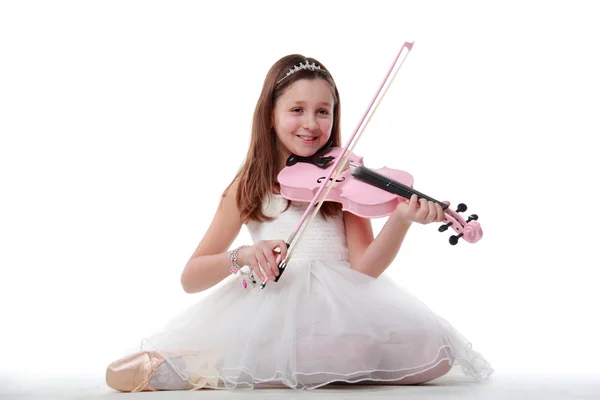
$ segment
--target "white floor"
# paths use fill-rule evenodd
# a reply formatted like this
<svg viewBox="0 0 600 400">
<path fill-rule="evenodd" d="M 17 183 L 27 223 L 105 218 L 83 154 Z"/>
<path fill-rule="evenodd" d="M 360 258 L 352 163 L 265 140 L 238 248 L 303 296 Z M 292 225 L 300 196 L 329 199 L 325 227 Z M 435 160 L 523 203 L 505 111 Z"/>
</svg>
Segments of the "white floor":
<svg viewBox="0 0 600 400">
<path fill-rule="evenodd" d="M 522 399 L 543 400 L 572 400 L 579 399 L 600 400 L 600 376 L 522 376 L 497 373 L 490 380 L 482 384 L 475 383 L 453 377 L 445 377 L 423 386 L 378 386 L 334 386 L 308 391 L 296 391 L 280 389 L 247 390 L 233 392 L 229 391 L 163 392 L 149 392 L 130 394 L 118 393 L 107 387 L 102 379 L 76 379 L 69 381 L 57 380 L 46 382 L 39 382 L 33 386 L 15 380 L 3 379 L 0 375 L 0 399 L 22 400 L 29 399 L 88 399 L 109 400 L 130 398 L 139 399 L 216 399 L 249 398 L 284 399 L 309 398 L 360 398 L 364 399 L 377 398 L 392 398 L 428 400 L 440 399 L 449 400 L 455 399 L 466 400 L 476 399 L 497 400 L 518 400 Z"/>
</svg>

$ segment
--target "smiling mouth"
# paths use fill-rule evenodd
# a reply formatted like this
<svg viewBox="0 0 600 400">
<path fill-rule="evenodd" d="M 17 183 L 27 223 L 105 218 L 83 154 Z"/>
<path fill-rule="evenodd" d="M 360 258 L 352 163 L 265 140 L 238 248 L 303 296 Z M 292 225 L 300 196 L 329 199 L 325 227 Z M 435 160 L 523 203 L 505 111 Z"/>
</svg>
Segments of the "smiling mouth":
<svg viewBox="0 0 600 400">
<path fill-rule="evenodd" d="M 315 136 L 308 136 L 294 135 L 300 138 L 305 141 L 312 142 L 312 141 L 316 141 L 317 137 Z"/>
</svg>

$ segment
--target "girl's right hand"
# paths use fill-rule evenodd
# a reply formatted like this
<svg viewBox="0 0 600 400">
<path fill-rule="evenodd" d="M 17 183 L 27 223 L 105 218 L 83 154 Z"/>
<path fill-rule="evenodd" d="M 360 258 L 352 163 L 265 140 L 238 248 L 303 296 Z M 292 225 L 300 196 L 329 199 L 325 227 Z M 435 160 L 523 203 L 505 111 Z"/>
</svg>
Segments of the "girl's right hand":
<svg viewBox="0 0 600 400">
<path fill-rule="evenodd" d="M 281 240 L 262 240 L 251 246 L 241 248 L 238 253 L 238 259 L 241 265 L 248 265 L 261 281 L 274 280 L 279 274 L 278 264 L 276 257 L 281 255 L 280 261 L 286 258 L 287 250 L 287 245 L 285 241 Z"/>
</svg>

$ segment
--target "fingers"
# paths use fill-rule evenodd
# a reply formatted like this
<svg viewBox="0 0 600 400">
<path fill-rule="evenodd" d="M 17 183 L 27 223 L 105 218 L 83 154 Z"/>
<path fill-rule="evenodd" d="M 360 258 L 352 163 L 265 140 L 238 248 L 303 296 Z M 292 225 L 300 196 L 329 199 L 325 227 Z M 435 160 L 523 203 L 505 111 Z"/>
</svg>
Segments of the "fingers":
<svg viewBox="0 0 600 400">
<path fill-rule="evenodd" d="M 425 223 L 429 214 L 429 206 L 427 200 L 424 198 L 422 198 L 418 200 L 419 206 L 418 210 L 415 215 L 415 220 L 416 222 Z"/>
<path fill-rule="evenodd" d="M 419 200 L 417 195 L 413 194 L 410 198 L 408 204 L 408 208 L 407 212 L 411 215 L 416 215 L 418 211 L 419 207 Z"/>
<path fill-rule="evenodd" d="M 446 216 L 445 213 L 444 208 L 442 208 L 442 204 L 443 204 L 447 207 L 446 208 L 450 206 L 450 202 L 448 201 L 442 201 L 440 205 L 440 203 L 436 203 L 436 216 L 435 221 L 439 222 L 444 221 Z"/>
<path fill-rule="evenodd" d="M 285 241 L 281 240 L 279 241 L 274 241 L 275 245 L 274 252 L 277 253 L 275 257 L 275 261 L 278 268 L 277 267 L 278 274 L 279 272 L 279 265 L 286 257 L 288 253 L 288 249 L 287 244 Z"/>
<path fill-rule="evenodd" d="M 255 246 L 254 261 L 251 265 L 256 274 L 262 281 L 273 280 L 280 274 L 278 266 L 280 261 L 284 259 L 287 255 L 287 245 L 285 241 L 281 240 L 273 240 L 269 241 L 262 241 Z"/>
<path fill-rule="evenodd" d="M 441 205 L 436 202 L 427 200 L 423 198 L 418 201 L 419 205 L 419 209 L 415 214 L 415 221 L 424 224 L 428 224 L 435 221 L 443 221 L 445 217 L 444 211 L 441 206 Z M 442 202 L 445 204 L 450 204 L 447 202 Z"/>
<path fill-rule="evenodd" d="M 274 241 L 269 241 L 269 248 L 272 249 L 272 253 L 274 253 L 274 258 L 276 263 L 278 263 L 282 260 L 287 256 L 288 247 L 286 242 L 282 240 L 272 240 Z"/>
<path fill-rule="evenodd" d="M 287 243 L 282 240 L 272 241 L 272 250 L 271 255 L 273 260 L 272 265 L 275 276 L 278 276 L 280 274 L 279 269 L 279 263 L 286 258 L 288 251 Z"/>
<path fill-rule="evenodd" d="M 263 248 L 263 255 L 266 261 L 266 264 L 262 264 L 263 268 L 271 280 L 275 280 L 275 276 L 279 275 L 279 273 L 273 252 L 273 248 Z"/>
<path fill-rule="evenodd" d="M 446 201 L 440 202 L 428 200 L 425 198 L 418 198 L 417 194 L 412 194 L 407 201 L 399 203 L 397 209 L 402 217 L 410 221 L 424 224 L 428 224 L 437 221 L 442 222 L 445 218 L 444 205 L 449 206 L 450 202 Z"/>
<path fill-rule="evenodd" d="M 287 242 L 281 240 L 263 240 L 250 247 L 243 249 L 243 259 L 244 265 L 248 265 L 254 273 L 255 277 L 264 282 L 275 279 L 280 274 L 278 266 L 281 261 L 287 256 L 288 252 Z M 240 251 L 240 261 L 242 258 Z"/>
<path fill-rule="evenodd" d="M 265 250 L 265 255 L 271 267 L 275 267 L 274 269 L 274 273 L 276 276 L 279 274 L 278 267 L 277 269 L 279 254 L 278 247 L 280 246 L 278 241 L 269 241 L 269 246 Z"/>
<path fill-rule="evenodd" d="M 427 202 L 428 207 L 428 211 L 426 219 L 426 222 L 429 223 L 433 222 L 437 216 L 436 205 L 434 202 L 430 201 Z"/>
<path fill-rule="evenodd" d="M 436 214 L 435 221 L 439 222 L 443 221 L 445 216 L 442 207 L 438 204 L 436 202 L 435 206 Z"/>
<path fill-rule="evenodd" d="M 255 256 L 252 256 L 249 264 L 252 270 L 252 271 L 258 278 L 259 279 L 264 282 L 267 280 L 267 277 L 263 274 L 259 265 L 259 263 Z"/>
<path fill-rule="evenodd" d="M 256 258 L 258 262 L 259 266 L 262 270 L 267 278 L 267 279 L 274 280 L 274 275 L 272 271 L 266 256 L 267 252 L 264 247 L 265 246 L 261 246 L 257 252 L 256 254 Z"/>
<path fill-rule="evenodd" d="M 265 249 L 264 251 L 264 255 L 268 263 L 267 268 L 269 268 L 269 275 L 277 276 L 279 273 L 277 266 L 277 262 L 273 251 L 269 249 Z"/>
<path fill-rule="evenodd" d="M 287 243 L 285 241 L 281 240 L 280 239 L 278 248 L 279 248 L 281 256 L 281 260 L 285 259 L 287 255 L 288 251 Z"/>
</svg>

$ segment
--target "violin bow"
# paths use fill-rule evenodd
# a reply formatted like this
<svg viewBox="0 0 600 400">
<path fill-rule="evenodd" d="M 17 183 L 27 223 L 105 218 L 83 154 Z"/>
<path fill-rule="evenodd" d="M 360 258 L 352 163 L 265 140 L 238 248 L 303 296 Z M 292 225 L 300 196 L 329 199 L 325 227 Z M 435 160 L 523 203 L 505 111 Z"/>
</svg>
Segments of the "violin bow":
<svg viewBox="0 0 600 400">
<path fill-rule="evenodd" d="M 288 248 L 285 259 L 278 262 L 279 275 L 275 279 L 276 283 L 281 276 L 294 252 L 296 246 L 300 242 L 305 231 L 319 211 L 324 199 L 326 198 L 338 177 L 344 170 L 348 162 L 353 150 L 381 101 L 408 55 L 412 49 L 414 42 L 404 42 L 377 91 L 350 138 L 344 147 L 342 148 L 340 156 L 335 160 L 330 172 L 307 207 L 297 226 L 291 234 L 286 243 Z M 267 281 L 261 283 L 260 288 L 263 289 L 266 285 Z M 308 216 L 314 206 L 310 220 L 307 221 Z M 299 235 L 297 240 L 293 242 L 297 235 Z"/>
</svg>

